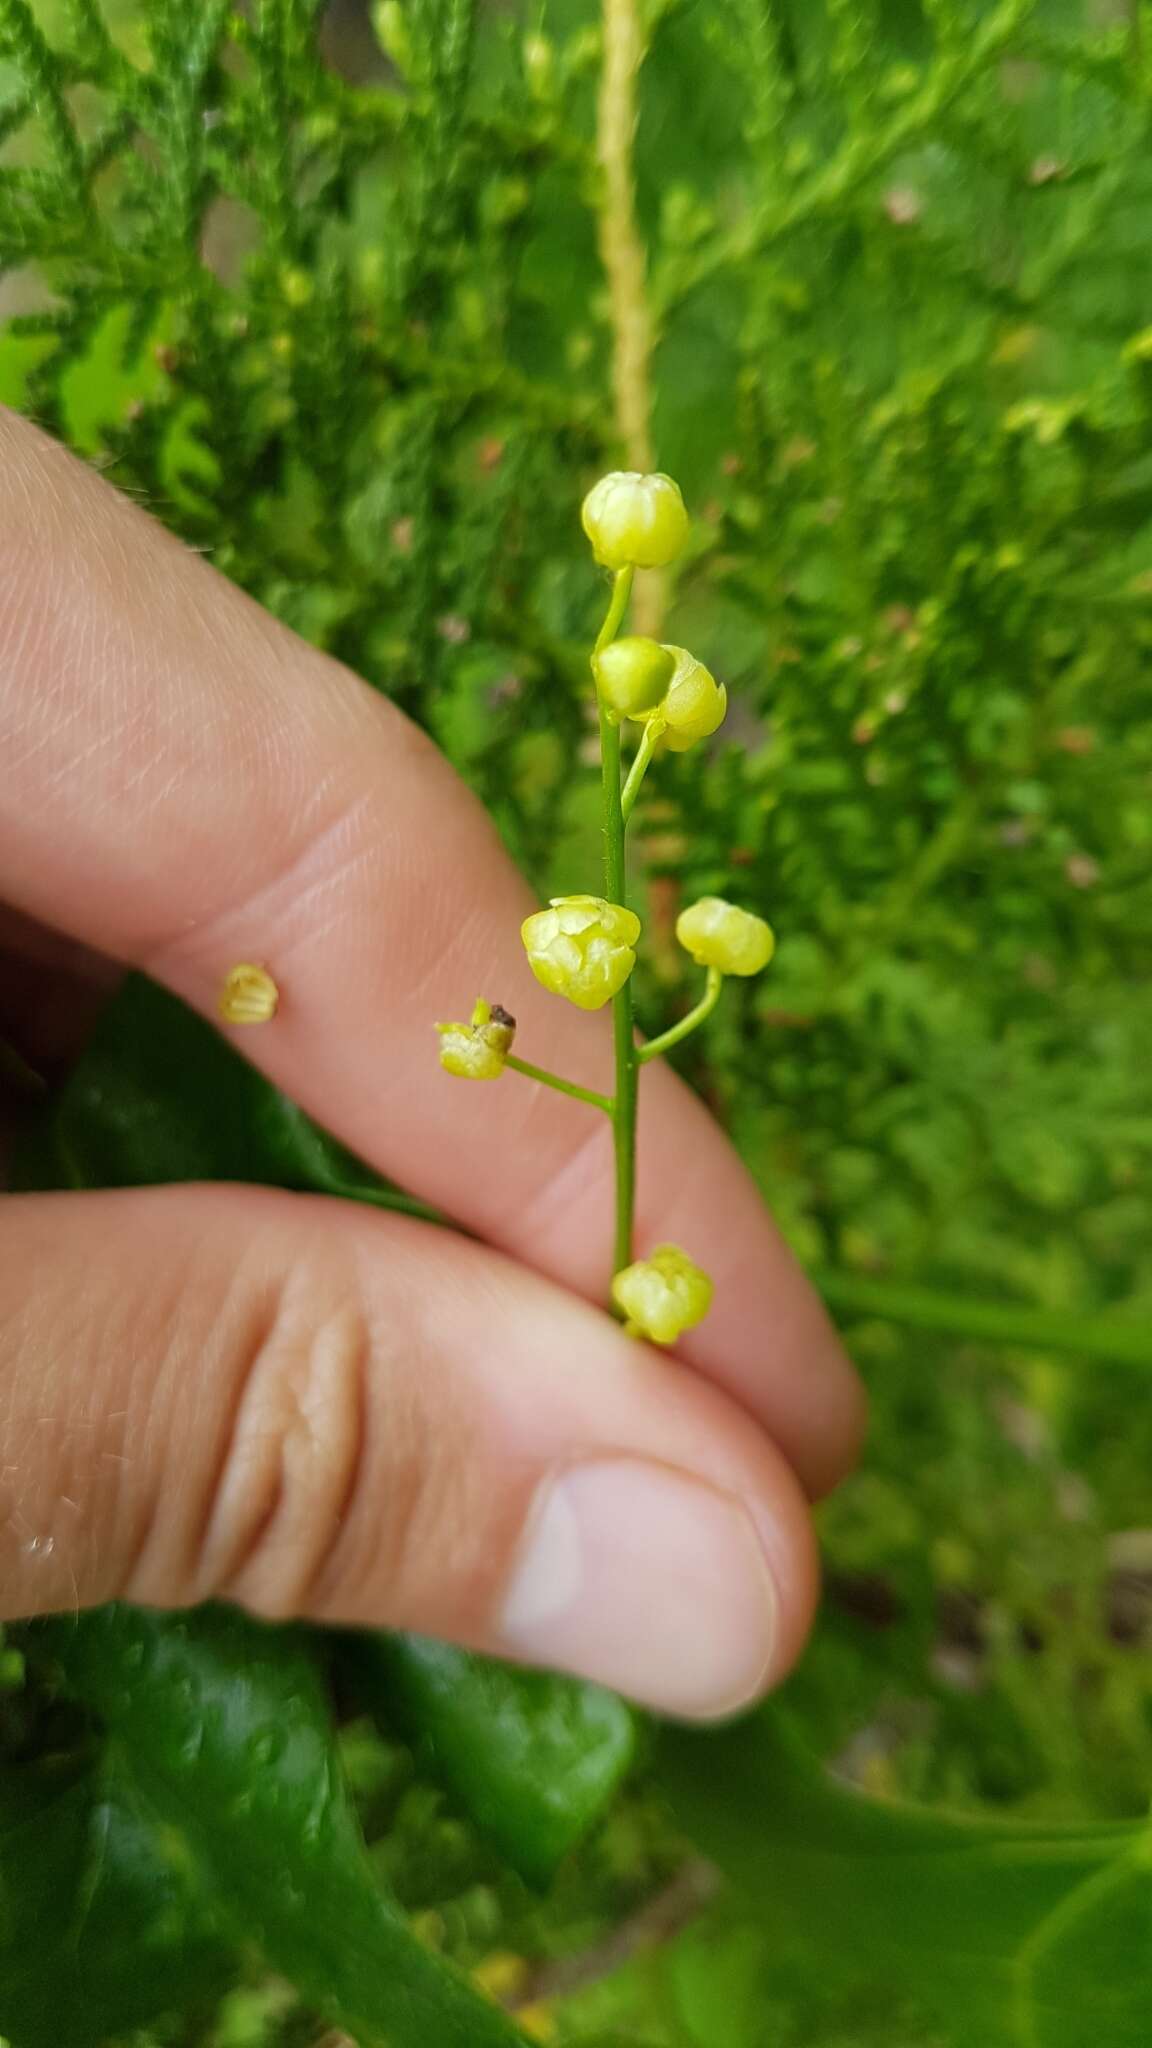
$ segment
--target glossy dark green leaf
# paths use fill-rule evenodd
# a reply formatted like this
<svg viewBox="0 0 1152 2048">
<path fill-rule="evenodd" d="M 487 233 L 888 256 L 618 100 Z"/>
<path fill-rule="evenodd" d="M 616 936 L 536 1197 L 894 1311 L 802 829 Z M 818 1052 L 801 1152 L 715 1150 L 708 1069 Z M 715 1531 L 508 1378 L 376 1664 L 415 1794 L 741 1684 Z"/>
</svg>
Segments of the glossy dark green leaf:
<svg viewBox="0 0 1152 2048">
<path fill-rule="evenodd" d="M 168 1841 L 134 1796 L 128 1776 L 109 1759 L 44 1759 L 0 1768 L 0 2033 L 16 2048 L 94 2048 L 108 2038 L 214 1999 L 230 1971 L 230 1956 Z"/>
<path fill-rule="evenodd" d="M 532 1882 L 543 1882 L 603 1812 L 635 1758 L 637 1717 L 617 1695 L 550 1674 L 514 1668 L 437 1642 L 410 1635 L 371 1634 L 351 1638 L 351 1651 L 364 1701 L 417 1740 L 423 1755 L 473 1820 L 515 1868 Z"/>
<path fill-rule="evenodd" d="M 396 1190 L 323 1131 L 251 1065 L 215 1029 L 175 997 L 141 977 L 131 977 L 104 1012 L 83 1055 L 17 1153 L 12 1181 L 22 1189 L 137 1186 L 194 1180 L 247 1181 L 342 1196 L 380 1206 L 430 1214 L 422 1205 Z"/>
<path fill-rule="evenodd" d="M 670 1730 L 661 1738 L 660 1767 L 678 1816 L 695 1843 L 722 1868 L 769 1941 L 810 1947 L 822 1970 L 897 1988 L 918 2000 L 963 2048 L 1127 2048 L 1152 2040 L 1152 1866 L 1149 1830 L 1140 1822 L 1064 1828 L 959 1818 L 868 1799 L 825 1775 L 777 1712 L 769 1710 L 715 1734 Z M 1110 1956 L 1111 1981 L 1104 1981 L 1097 1961 Z"/>
<path fill-rule="evenodd" d="M 506 2048 L 520 2037 L 509 2021 L 418 1940 L 373 1874 L 339 1768 L 325 1690 L 305 1635 L 296 1629 L 265 1627 L 231 1610 L 207 1608 L 174 1617 L 120 1605 L 36 1625 L 33 1641 L 54 1659 L 66 1688 L 101 1715 L 112 1752 L 157 1821 L 172 1832 L 222 1916 L 315 2006 L 358 2037 L 383 2038 L 401 2048 Z"/>
</svg>

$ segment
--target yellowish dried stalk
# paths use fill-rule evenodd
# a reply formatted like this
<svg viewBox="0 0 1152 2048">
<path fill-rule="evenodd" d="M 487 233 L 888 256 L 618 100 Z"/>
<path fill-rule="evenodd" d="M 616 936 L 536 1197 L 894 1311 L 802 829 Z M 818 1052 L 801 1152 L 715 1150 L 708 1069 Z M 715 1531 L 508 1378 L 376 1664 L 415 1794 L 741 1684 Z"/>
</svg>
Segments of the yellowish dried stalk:
<svg viewBox="0 0 1152 2048">
<path fill-rule="evenodd" d="M 646 288 L 647 256 L 636 218 L 633 149 L 637 118 L 637 79 L 646 51 L 637 0 L 603 0 L 603 58 L 598 105 L 597 154 L 602 178 L 598 228 L 599 251 L 608 286 L 613 345 L 612 384 L 615 426 L 628 468 L 647 474 L 655 466 L 651 441 L 651 381 L 652 327 Z M 637 579 L 634 602 L 636 631 L 658 637 L 663 612 L 663 577 L 647 572 Z"/>
</svg>

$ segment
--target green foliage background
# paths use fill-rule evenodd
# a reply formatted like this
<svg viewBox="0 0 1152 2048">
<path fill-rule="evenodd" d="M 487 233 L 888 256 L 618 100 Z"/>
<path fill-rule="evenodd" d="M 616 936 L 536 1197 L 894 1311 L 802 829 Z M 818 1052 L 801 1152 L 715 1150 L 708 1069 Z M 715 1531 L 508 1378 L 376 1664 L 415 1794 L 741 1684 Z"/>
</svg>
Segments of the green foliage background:
<svg viewBox="0 0 1152 2048">
<path fill-rule="evenodd" d="M 724 676 L 734 709 L 713 753 L 667 763 L 637 839 L 656 941 L 641 989 L 647 1026 L 671 1023 L 684 994 L 666 926 L 676 892 L 738 886 L 779 929 L 777 966 L 724 1011 L 686 1067 L 733 1130 L 791 1236 L 845 1315 L 876 1406 L 866 1467 L 827 1511 L 828 1613 L 786 1711 L 722 1737 L 642 1737 L 640 1762 L 603 1819 L 613 1764 L 571 1824 L 602 1823 L 540 1898 L 492 1830 L 484 1761 L 528 1706 L 487 1701 L 445 1782 L 420 1749 L 425 1680 L 389 1669 L 340 1741 L 377 1876 L 430 1940 L 468 1967 L 496 1948 L 543 1961 L 557 2039 L 664 2048 L 931 2048 L 954 2041 L 1073 2048 L 1152 2035 L 1146 1848 L 1137 1828 L 1151 1784 L 1152 1515 L 1149 968 L 1152 963 L 1152 292 L 1152 18 L 1140 0 L 659 0 L 650 7 L 636 166 L 656 325 L 654 440 L 695 511 L 693 549 L 672 590 L 669 629 Z M 593 140 L 600 30 L 593 0 L 505 8 L 436 0 L 327 14 L 310 0 L 0 1 L 0 393 L 86 454 L 299 631 L 347 660 L 429 727 L 484 798 L 540 891 L 592 870 L 596 799 L 569 771 L 586 726 L 584 653 L 600 600 L 574 516 L 585 485 L 615 457 Z M 486 2039 L 483 2021 L 405 2023 L 341 1989 L 322 1955 L 283 1989 L 292 1935 L 220 1928 L 218 1851 L 170 1862 L 167 1800 L 125 1779 L 116 1698 L 96 1690 L 80 1647 L 29 1639 L 30 1687 L 12 1664 L 0 1848 L 42 1841 L 43 1868 L 82 1869 L 81 1839 L 123 1843 L 122 1892 L 81 1889 L 138 1976 L 141 1894 L 196 1991 L 137 2042 L 268 2048 L 319 2041 L 311 2013 L 429 2043 Z M 868 1789 L 995 1818 L 1005 1837 L 861 1833 L 792 1745 L 796 1732 Z M 731 1879 L 705 1921 L 619 1969 L 607 1933 L 680 1869 L 698 1843 Z M 359 1169 L 316 1148 L 270 1091 L 251 1101 L 252 1156 L 211 1168 L 343 1189 Z M 198 1097 L 142 1070 L 131 1003 L 94 1053 L 122 1100 L 168 1101 L 170 1144 L 196 1149 Z M 82 1179 L 163 1178 L 173 1154 L 111 1159 L 82 1076 L 56 1115 Z M 937 1904 L 919 1862 L 978 1858 Z M 1026 1821 L 1068 1824 L 1059 1852 L 1010 1833 Z M 579 1988 L 550 1957 L 598 1954 L 597 1983 Z M 62 1882 L 43 1895 L 77 1956 Z M 85 1766 L 92 1716 L 115 1737 Z M 3 1923 L 10 1970 L 28 1929 Z M 98 1648 L 135 1649 L 130 1620 Z"/>
</svg>

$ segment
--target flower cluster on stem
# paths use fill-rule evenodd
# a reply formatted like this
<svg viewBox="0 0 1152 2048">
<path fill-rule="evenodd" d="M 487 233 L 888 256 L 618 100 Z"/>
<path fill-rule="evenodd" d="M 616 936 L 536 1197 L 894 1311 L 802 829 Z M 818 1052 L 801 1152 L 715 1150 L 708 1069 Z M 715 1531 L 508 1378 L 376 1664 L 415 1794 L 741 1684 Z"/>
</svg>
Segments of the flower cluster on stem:
<svg viewBox="0 0 1152 2048">
<path fill-rule="evenodd" d="M 698 1002 L 663 1035 L 642 1045 L 637 1039 L 631 985 L 642 921 L 628 905 L 625 855 L 627 826 L 644 778 L 661 748 L 681 752 L 716 733 L 727 711 L 727 691 L 688 649 L 622 633 L 636 568 L 664 568 L 680 554 L 689 538 L 689 521 L 679 488 L 668 475 L 620 471 L 601 478 L 583 500 L 582 523 L 597 563 L 613 572 L 609 605 L 590 658 L 599 719 L 604 850 L 603 893 L 558 897 L 524 921 L 521 935 L 531 973 L 549 992 L 589 1012 L 612 1004 L 615 1087 L 608 1097 L 517 1057 L 512 1051 L 515 1022 L 502 1007 L 478 998 L 469 1023 L 439 1024 L 441 1065 L 458 1077 L 494 1081 L 509 1069 L 599 1110 L 611 1121 L 615 1168 L 615 1222 L 610 1304 L 628 1333 L 658 1344 L 671 1344 L 706 1315 L 713 1293 L 711 1280 L 679 1246 L 659 1245 L 643 1258 L 633 1256 L 639 1070 L 703 1024 L 719 1000 L 726 977 L 759 974 L 774 952 L 773 933 L 762 917 L 717 897 L 705 897 L 683 910 L 677 924 L 678 941 L 707 974 Z M 638 741 L 626 776 L 623 765 L 623 727 L 639 727 Z"/>
</svg>

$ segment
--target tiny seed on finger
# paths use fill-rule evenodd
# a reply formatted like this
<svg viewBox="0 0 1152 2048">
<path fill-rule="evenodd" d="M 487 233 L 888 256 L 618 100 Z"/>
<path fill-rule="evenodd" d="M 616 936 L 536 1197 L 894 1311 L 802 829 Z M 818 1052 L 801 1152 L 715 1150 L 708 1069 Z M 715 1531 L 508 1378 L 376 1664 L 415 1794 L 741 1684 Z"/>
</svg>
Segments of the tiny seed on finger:
<svg viewBox="0 0 1152 2048">
<path fill-rule="evenodd" d="M 249 1025 L 265 1023 L 275 1016 L 279 1002 L 279 988 L 265 967 L 252 963 L 239 963 L 230 970 L 221 988 L 218 1001 L 219 1014 L 225 1022 L 235 1025 Z"/>
</svg>

